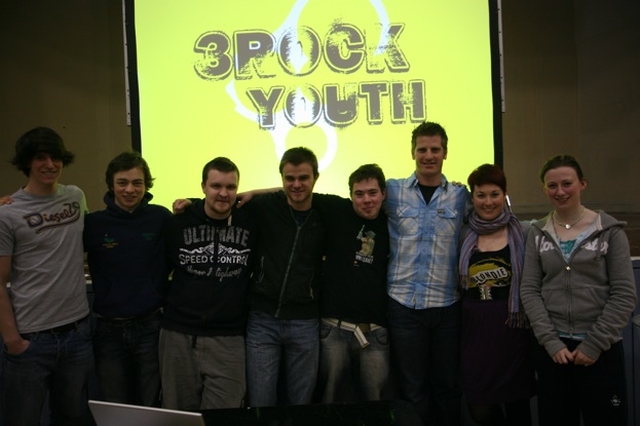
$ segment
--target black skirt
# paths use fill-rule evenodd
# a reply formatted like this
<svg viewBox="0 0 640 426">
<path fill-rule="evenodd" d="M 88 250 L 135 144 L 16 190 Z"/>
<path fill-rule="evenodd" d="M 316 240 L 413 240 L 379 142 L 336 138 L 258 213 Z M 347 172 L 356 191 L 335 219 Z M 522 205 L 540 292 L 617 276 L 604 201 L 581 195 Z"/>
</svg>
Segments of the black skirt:
<svg viewBox="0 0 640 426">
<path fill-rule="evenodd" d="M 469 403 L 480 405 L 497 404 L 531 398 L 535 393 L 535 376 L 531 351 L 531 330 L 511 328 L 504 324 L 508 315 L 508 300 L 474 300 L 466 297 L 463 301 L 461 348 L 462 369 L 461 367 L 462 390 Z"/>
</svg>

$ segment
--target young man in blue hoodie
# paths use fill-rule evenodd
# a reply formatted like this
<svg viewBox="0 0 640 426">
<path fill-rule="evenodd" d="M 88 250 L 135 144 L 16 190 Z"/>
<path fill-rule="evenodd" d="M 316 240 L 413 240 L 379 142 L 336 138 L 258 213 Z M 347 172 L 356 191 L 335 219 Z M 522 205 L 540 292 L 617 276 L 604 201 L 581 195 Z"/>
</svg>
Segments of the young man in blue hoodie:
<svg viewBox="0 0 640 426">
<path fill-rule="evenodd" d="M 84 234 L 84 244 L 95 296 L 93 310 L 97 318 L 94 339 L 94 350 L 97 373 L 103 398 L 107 401 L 159 406 L 160 386 L 158 344 L 163 295 L 167 282 L 168 268 L 166 263 L 162 232 L 171 214 L 166 208 L 148 203 L 153 197 L 148 191 L 154 184 L 147 162 L 136 152 L 124 152 L 113 159 L 107 167 L 106 182 L 109 189 L 104 198 L 107 209 L 86 215 Z"/>
</svg>

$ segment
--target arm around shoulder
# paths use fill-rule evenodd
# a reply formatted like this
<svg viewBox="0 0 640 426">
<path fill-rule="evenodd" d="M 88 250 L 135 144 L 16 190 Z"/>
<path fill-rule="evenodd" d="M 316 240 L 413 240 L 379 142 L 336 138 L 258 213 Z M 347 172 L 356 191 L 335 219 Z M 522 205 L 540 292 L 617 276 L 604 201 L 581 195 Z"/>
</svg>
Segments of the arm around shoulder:
<svg viewBox="0 0 640 426">
<path fill-rule="evenodd" d="M 243 192 L 237 194 L 237 207 L 241 207 L 246 204 L 254 198 L 258 196 L 276 192 L 280 191 L 283 188 L 277 187 L 272 187 L 274 188 L 256 189 L 252 190 Z"/>
</svg>

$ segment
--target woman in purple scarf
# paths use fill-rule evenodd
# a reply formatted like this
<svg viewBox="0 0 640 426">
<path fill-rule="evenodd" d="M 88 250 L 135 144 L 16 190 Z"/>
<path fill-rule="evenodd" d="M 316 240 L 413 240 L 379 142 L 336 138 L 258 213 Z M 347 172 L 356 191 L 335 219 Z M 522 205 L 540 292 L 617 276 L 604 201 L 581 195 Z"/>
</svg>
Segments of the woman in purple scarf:
<svg viewBox="0 0 640 426">
<path fill-rule="evenodd" d="M 519 296 L 519 288 L 524 256 L 525 234 L 519 221 L 506 207 L 506 177 L 499 166 L 484 164 L 472 172 L 468 178 L 474 209 L 470 214 L 468 226 L 463 229 L 460 239 L 460 258 L 459 262 L 460 282 L 463 292 L 462 340 L 462 389 L 467 401 L 471 418 L 480 425 L 532 425 L 529 401 L 534 394 L 535 382 L 533 366 L 530 357 L 530 334 Z"/>
</svg>

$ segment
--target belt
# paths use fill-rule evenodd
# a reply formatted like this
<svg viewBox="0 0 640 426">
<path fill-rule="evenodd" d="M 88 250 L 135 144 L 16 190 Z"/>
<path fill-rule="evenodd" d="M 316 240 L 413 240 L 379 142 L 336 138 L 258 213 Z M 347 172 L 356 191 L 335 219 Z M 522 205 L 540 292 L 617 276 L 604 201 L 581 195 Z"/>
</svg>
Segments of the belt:
<svg viewBox="0 0 640 426">
<path fill-rule="evenodd" d="M 341 329 L 347 331 L 353 332 L 358 341 L 363 348 L 367 347 L 369 343 L 363 333 L 377 330 L 384 327 L 373 323 L 352 323 L 345 321 L 333 318 L 322 318 L 322 322 L 328 325 L 336 327 Z"/>
<path fill-rule="evenodd" d="M 58 334 L 64 333 L 75 330 L 79 324 L 81 324 L 87 317 L 83 318 L 67 324 L 56 327 L 50 329 L 38 331 L 37 333 Z M 34 334 L 32 333 L 26 333 L 29 334 Z"/>
<path fill-rule="evenodd" d="M 160 308 L 150 313 L 137 316 L 126 317 L 112 318 L 101 316 L 97 316 L 97 320 L 100 321 L 118 324 L 134 321 L 141 321 L 145 320 L 150 319 L 162 312 L 161 308 Z"/>
</svg>

